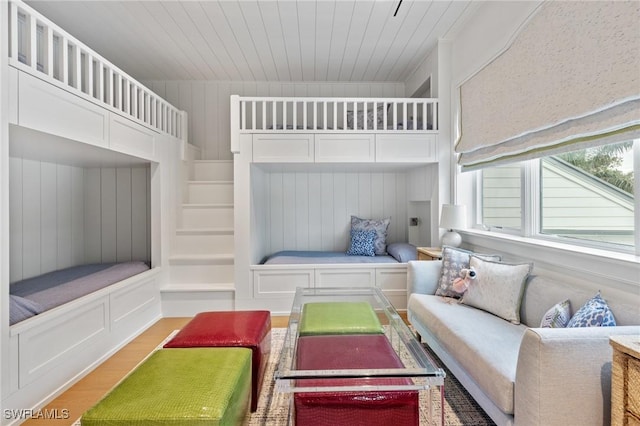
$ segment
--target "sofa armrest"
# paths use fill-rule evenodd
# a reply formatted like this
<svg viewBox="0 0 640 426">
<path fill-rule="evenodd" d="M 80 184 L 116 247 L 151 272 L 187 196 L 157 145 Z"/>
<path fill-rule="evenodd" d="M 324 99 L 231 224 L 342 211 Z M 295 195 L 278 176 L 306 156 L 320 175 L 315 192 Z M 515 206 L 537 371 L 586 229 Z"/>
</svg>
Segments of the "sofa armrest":
<svg viewBox="0 0 640 426">
<path fill-rule="evenodd" d="M 640 326 L 620 326 L 618 327 L 564 328 L 529 328 L 525 333 L 520 347 L 515 381 L 514 404 L 514 416 L 517 425 L 602 425 L 610 424 L 611 374 L 612 351 L 609 341 L 609 336 L 635 334 L 640 333 Z"/>
<path fill-rule="evenodd" d="M 425 294 L 435 294 L 438 284 L 442 262 L 436 261 L 409 261 L 407 268 L 407 294 L 409 298 L 412 293 Z"/>
</svg>

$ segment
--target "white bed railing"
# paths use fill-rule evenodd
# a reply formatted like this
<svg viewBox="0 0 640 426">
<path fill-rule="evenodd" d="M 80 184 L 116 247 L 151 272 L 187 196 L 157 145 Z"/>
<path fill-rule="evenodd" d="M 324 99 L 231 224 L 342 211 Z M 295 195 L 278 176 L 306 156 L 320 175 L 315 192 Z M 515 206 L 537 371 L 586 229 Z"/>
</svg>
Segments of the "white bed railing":
<svg viewBox="0 0 640 426">
<path fill-rule="evenodd" d="M 187 140 L 186 113 L 177 109 L 58 26 L 21 1 L 11 0 L 9 4 L 9 60 L 11 65 L 65 89 L 148 127 L 161 131 L 184 141 Z"/>
<path fill-rule="evenodd" d="M 346 132 L 359 133 L 412 132 L 416 133 L 438 131 L 438 100 L 434 98 L 307 98 L 267 97 L 243 97 L 231 95 L 231 105 L 232 129 L 239 129 L 239 133 L 289 133 Z"/>
</svg>

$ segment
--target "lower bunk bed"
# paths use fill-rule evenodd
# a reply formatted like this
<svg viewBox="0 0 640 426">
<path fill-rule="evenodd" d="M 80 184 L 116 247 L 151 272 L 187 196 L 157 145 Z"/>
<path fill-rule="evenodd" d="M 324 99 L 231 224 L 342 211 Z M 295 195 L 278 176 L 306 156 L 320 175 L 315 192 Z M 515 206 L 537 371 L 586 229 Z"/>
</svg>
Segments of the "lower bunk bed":
<svg viewBox="0 0 640 426">
<path fill-rule="evenodd" d="M 3 381 L 3 386 L 10 387 L 2 393 L 8 396 L 2 401 L 5 409 L 39 408 L 66 389 L 159 319 L 161 315 L 159 284 L 159 268 L 150 269 L 145 262 L 125 262 L 127 263 L 83 265 L 53 272 L 11 284 L 10 305 L 9 369 L 9 378 Z"/>
<path fill-rule="evenodd" d="M 254 297 L 260 299 L 277 299 L 286 300 L 282 308 L 285 313 L 289 307 L 297 287 L 311 288 L 328 287 L 379 287 L 397 310 L 406 310 L 407 299 L 406 288 L 406 273 L 408 261 L 417 259 L 416 247 L 406 243 L 394 243 L 387 246 L 387 255 L 366 256 L 352 255 L 343 252 L 331 251 L 281 251 L 267 257 L 258 265 L 252 265 Z"/>
<path fill-rule="evenodd" d="M 41 275 L 16 282 L 10 285 L 10 326 L 19 322 L 52 309 L 150 269 L 145 262 L 125 262 L 123 263 L 110 263 L 81 265 L 54 271 Z"/>
</svg>

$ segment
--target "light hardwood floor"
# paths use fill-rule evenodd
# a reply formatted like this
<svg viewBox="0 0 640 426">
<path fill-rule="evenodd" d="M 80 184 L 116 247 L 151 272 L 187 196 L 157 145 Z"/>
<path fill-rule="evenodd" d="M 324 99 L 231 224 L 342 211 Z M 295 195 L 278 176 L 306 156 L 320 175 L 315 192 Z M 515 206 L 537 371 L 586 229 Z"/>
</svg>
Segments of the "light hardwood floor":
<svg viewBox="0 0 640 426">
<path fill-rule="evenodd" d="M 164 318 L 161 319 L 78 382 L 47 405 L 43 413 L 56 413 L 60 417 L 64 417 L 64 413 L 68 412 L 68 419 L 31 419 L 22 424 L 27 425 L 50 425 L 54 426 L 71 425 L 88 409 L 97 402 L 174 330 L 182 328 L 191 318 Z M 272 320 L 272 327 L 287 327 L 288 317 L 274 316 Z"/>
<path fill-rule="evenodd" d="M 62 417 L 64 413 L 68 413 L 68 419 L 29 419 L 22 425 L 48 425 L 55 426 L 72 425 L 88 409 L 96 403 L 128 373 L 137 365 L 160 343 L 174 330 L 182 328 L 191 318 L 163 318 L 157 322 L 86 376 L 55 399 L 44 408 L 43 413 L 55 413 Z M 289 316 L 272 316 L 272 328 L 280 328 L 287 327 Z M 406 320 L 406 315 L 401 313 L 402 317 Z"/>
</svg>

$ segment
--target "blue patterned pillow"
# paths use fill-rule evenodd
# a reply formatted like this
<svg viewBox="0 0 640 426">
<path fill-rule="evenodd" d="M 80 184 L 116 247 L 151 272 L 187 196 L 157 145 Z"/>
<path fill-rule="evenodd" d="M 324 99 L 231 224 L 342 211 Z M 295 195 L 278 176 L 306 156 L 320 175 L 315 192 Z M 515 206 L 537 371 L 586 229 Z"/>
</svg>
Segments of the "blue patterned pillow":
<svg viewBox="0 0 640 426">
<path fill-rule="evenodd" d="M 376 230 L 351 230 L 351 243 L 347 253 L 349 255 L 375 256 L 375 250 L 374 243 L 376 235 Z"/>
<path fill-rule="evenodd" d="M 390 218 L 375 220 L 377 219 L 362 219 L 355 216 L 351 216 L 351 230 L 373 230 L 377 233 L 375 235 L 374 245 L 375 255 L 386 255 L 386 240 L 388 227 L 390 223 Z"/>
<path fill-rule="evenodd" d="M 595 296 L 586 302 L 575 314 L 571 319 L 566 327 L 588 327 L 611 326 L 616 326 L 616 322 L 612 312 L 605 301 L 598 292 Z"/>
<path fill-rule="evenodd" d="M 542 328 L 562 328 L 566 327 L 569 322 L 571 317 L 570 310 L 570 302 L 568 299 L 558 303 L 548 310 L 543 317 L 540 326 Z"/>
</svg>

